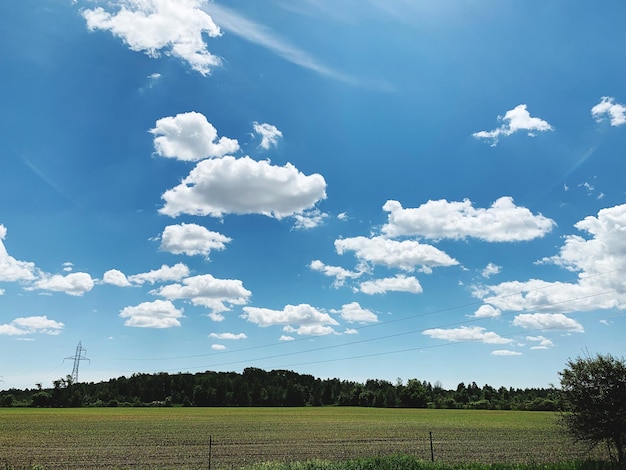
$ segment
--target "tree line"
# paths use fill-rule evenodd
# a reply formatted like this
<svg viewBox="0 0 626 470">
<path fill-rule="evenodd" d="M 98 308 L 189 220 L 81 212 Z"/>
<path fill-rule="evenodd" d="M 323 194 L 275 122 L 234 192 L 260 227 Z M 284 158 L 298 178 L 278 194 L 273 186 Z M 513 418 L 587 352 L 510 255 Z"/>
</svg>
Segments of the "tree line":
<svg viewBox="0 0 626 470">
<path fill-rule="evenodd" d="M 475 383 L 459 383 L 455 389 L 444 389 L 441 384 L 411 379 L 405 382 L 399 379 L 394 383 L 384 380 L 369 379 L 364 383 L 333 378 L 323 379 L 287 370 L 265 370 L 257 368 L 245 368 L 242 373 L 226 372 L 176 373 L 134 374 L 96 383 L 73 383 L 70 376 L 56 380 L 46 389 L 40 383 L 33 389 L 11 389 L 0 392 L 0 406 L 65 407 L 116 406 L 342 406 L 469 409 L 552 411 L 559 409 L 559 394 L 555 388 L 495 388 L 488 385 L 479 386 Z"/>
</svg>

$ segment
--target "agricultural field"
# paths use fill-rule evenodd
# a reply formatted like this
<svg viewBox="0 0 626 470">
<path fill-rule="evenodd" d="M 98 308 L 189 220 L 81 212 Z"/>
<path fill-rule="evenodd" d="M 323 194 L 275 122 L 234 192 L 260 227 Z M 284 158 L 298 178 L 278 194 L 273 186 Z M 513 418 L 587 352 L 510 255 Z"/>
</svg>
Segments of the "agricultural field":
<svg viewBox="0 0 626 470">
<path fill-rule="evenodd" d="M 575 447 L 557 424 L 558 415 L 550 412 L 359 408 L 349 407 L 265 408 L 176 408 L 98 408 L 52 409 L 12 408 L 0 409 L 0 465 L 6 468 L 85 469 L 127 468 L 176 469 L 208 468 L 210 459 L 212 469 L 239 468 L 265 462 L 288 462 L 315 460 L 338 461 L 402 454 L 431 461 L 430 436 L 432 432 L 434 460 L 441 463 L 550 463 L 587 459 L 588 455 L 583 448 Z"/>
</svg>

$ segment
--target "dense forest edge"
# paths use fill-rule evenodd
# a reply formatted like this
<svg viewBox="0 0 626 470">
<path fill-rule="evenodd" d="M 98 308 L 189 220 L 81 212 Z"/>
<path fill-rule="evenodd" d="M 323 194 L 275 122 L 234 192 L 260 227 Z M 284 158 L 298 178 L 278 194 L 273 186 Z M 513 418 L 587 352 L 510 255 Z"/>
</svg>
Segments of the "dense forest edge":
<svg viewBox="0 0 626 470">
<path fill-rule="evenodd" d="M 202 407 L 241 406 L 258 407 L 339 406 L 458 409 L 544 411 L 560 410 L 559 391 L 554 388 L 495 388 L 488 385 L 479 386 L 474 382 L 469 384 L 459 383 L 456 389 L 446 390 L 438 383 L 410 379 L 405 382 L 399 379 L 394 383 L 388 381 L 371 379 L 363 383 L 337 379 L 321 379 L 287 370 L 264 370 L 256 368 L 245 368 L 242 373 L 231 372 L 169 373 L 162 372 L 153 374 L 139 373 L 96 383 L 74 383 L 70 376 L 56 380 L 49 389 L 37 383 L 34 389 L 8 389 L 0 392 L 0 407 L 105 407 L 128 406 L 197 406 Z"/>
</svg>

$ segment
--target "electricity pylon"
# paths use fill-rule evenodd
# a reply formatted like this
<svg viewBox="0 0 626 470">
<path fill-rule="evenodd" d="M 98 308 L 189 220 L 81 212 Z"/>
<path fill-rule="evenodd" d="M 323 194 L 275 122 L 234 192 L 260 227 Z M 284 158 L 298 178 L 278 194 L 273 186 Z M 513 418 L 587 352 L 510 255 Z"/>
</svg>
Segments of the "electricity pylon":
<svg viewBox="0 0 626 470">
<path fill-rule="evenodd" d="M 74 360 L 73 368 L 71 376 L 72 383 L 78 383 L 78 375 L 79 365 L 81 360 L 85 360 L 90 361 L 88 358 L 83 356 L 82 353 L 87 351 L 82 346 L 81 342 L 79 340 L 76 350 L 75 356 L 65 358 L 64 361 L 69 359 L 70 360 Z"/>
</svg>

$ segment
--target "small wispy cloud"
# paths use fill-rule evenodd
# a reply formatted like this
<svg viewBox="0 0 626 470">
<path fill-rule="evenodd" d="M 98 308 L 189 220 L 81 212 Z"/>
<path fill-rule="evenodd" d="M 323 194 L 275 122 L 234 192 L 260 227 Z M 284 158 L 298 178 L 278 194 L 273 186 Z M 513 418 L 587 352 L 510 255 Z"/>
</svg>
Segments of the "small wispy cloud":
<svg viewBox="0 0 626 470">
<path fill-rule="evenodd" d="M 315 72 L 321 75 L 352 85 L 358 85 L 356 78 L 350 76 L 325 65 L 310 54 L 285 40 L 269 28 L 248 19 L 234 10 L 217 4 L 207 2 L 201 8 L 212 17 L 219 27 L 248 41 L 263 47 L 286 60 L 292 63 Z"/>
<path fill-rule="evenodd" d="M 276 126 L 266 123 L 259 123 L 255 121 L 253 124 L 253 126 L 255 133 L 261 136 L 261 143 L 258 145 L 263 149 L 267 150 L 278 145 L 278 141 L 282 138 L 283 134 Z"/>
<path fill-rule="evenodd" d="M 553 127 L 546 121 L 536 117 L 532 117 L 528 111 L 526 104 L 520 104 L 513 109 L 506 112 L 504 116 L 498 116 L 498 120 L 503 122 L 502 126 L 490 131 L 480 131 L 471 135 L 478 139 L 484 139 L 491 142 L 491 146 L 495 148 L 501 136 L 508 136 L 519 131 L 526 131 L 529 136 L 534 136 L 537 131 L 543 132 L 553 130 Z"/>
</svg>

